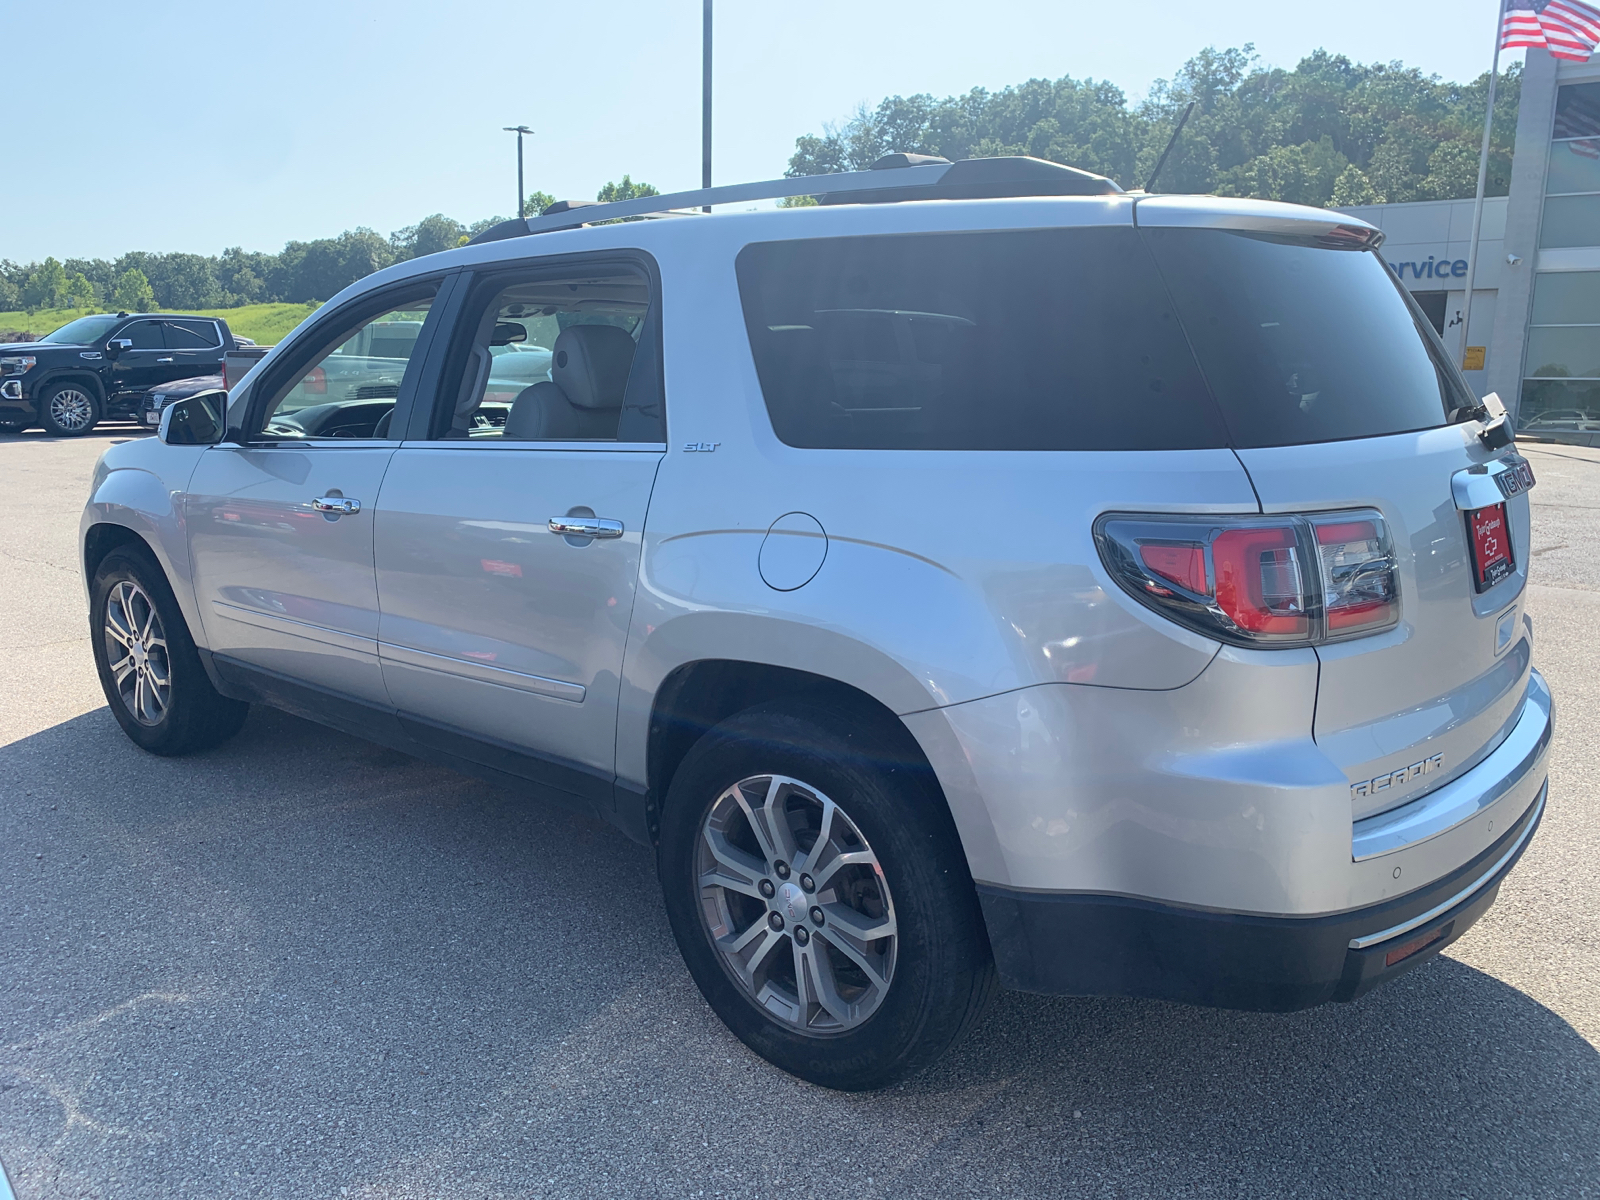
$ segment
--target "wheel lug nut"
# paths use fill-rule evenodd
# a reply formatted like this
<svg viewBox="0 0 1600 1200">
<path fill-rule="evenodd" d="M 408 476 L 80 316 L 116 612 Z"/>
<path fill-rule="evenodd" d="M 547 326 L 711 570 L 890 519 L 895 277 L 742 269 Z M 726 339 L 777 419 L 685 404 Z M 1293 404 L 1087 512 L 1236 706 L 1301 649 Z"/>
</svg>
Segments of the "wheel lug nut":
<svg viewBox="0 0 1600 1200">
<path fill-rule="evenodd" d="M 763 879 L 758 883 L 758 890 L 762 896 L 769 899 L 773 897 L 775 893 L 775 888 L 771 881 Z"/>
<path fill-rule="evenodd" d="M 804 926 L 796 927 L 793 935 L 795 940 L 799 945 L 804 946 L 809 942 L 810 938 L 809 932 Z"/>
<path fill-rule="evenodd" d="M 803 873 L 799 878 L 800 885 L 805 892 L 809 893 L 815 890 L 815 886 L 814 881 L 810 875 Z"/>
<path fill-rule="evenodd" d="M 775 865 L 774 870 L 780 879 L 787 879 L 790 874 L 790 868 L 788 864 L 782 861 L 778 861 Z"/>
<path fill-rule="evenodd" d="M 820 926 L 824 924 L 825 918 L 823 910 L 818 906 L 813 906 L 810 910 L 810 914 L 811 919 L 816 925 Z"/>
<path fill-rule="evenodd" d="M 781 931 L 784 927 L 784 921 L 782 915 L 776 912 L 769 913 L 768 922 L 770 927 L 775 931 Z"/>
</svg>

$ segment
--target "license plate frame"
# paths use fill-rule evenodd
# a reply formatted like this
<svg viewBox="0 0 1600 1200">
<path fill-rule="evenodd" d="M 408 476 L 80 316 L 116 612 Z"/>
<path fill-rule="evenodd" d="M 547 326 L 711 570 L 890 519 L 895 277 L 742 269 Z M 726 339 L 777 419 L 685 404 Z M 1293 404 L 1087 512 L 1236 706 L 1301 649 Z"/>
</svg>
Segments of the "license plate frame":
<svg viewBox="0 0 1600 1200">
<path fill-rule="evenodd" d="M 1466 511 L 1467 535 L 1475 591 L 1481 594 L 1512 576 L 1516 568 L 1513 548 L 1509 534 L 1506 503 L 1502 502 Z"/>
</svg>

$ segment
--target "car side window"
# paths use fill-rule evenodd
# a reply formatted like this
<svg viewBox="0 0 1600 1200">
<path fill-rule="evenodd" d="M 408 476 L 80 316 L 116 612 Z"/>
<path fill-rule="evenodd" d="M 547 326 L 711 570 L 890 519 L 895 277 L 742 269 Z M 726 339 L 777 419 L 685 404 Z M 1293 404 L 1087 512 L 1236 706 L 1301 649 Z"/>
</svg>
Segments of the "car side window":
<svg viewBox="0 0 1600 1200">
<path fill-rule="evenodd" d="M 455 344 L 445 367 L 431 430 L 433 438 L 493 444 L 561 441 L 628 442 L 664 440 L 651 280 L 639 266 L 627 263 L 599 263 L 577 272 L 545 269 L 495 275 L 478 281 L 463 308 Z"/>
<path fill-rule="evenodd" d="M 213 349 L 221 345 L 215 326 L 212 322 L 196 321 L 163 321 L 165 344 L 167 349 L 187 350 L 196 349 Z"/>
<path fill-rule="evenodd" d="M 159 321 L 137 321 L 128 325 L 113 335 L 113 340 L 126 339 L 132 343 L 131 350 L 161 350 L 167 348 Z"/>
<path fill-rule="evenodd" d="M 322 336 L 312 331 L 308 352 L 288 359 L 289 375 L 278 377 L 276 389 L 259 411 L 254 436 L 275 440 L 310 438 L 398 439 L 404 431 L 391 428 L 394 407 L 408 374 L 421 364 L 413 353 L 435 298 L 432 284 L 426 292 L 386 306 L 376 313 L 358 311 L 327 327 Z"/>
</svg>

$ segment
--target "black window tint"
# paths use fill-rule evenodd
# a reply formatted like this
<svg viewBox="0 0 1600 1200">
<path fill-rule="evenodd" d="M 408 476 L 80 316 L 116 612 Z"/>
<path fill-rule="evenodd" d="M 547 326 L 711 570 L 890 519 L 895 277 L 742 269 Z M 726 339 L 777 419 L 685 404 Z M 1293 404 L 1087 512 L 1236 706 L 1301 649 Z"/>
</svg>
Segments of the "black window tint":
<svg viewBox="0 0 1600 1200">
<path fill-rule="evenodd" d="M 133 350 L 157 350 L 166 348 L 160 322 L 152 321 L 138 321 L 130 324 L 112 336 L 116 339 L 127 339 L 131 341 Z"/>
<path fill-rule="evenodd" d="M 169 321 L 164 323 L 165 348 L 186 350 L 215 348 L 220 345 L 215 325 L 209 322 L 187 321 Z"/>
<path fill-rule="evenodd" d="M 1423 328 L 1426 319 L 1404 299 L 1401 286 L 1373 252 L 1325 248 L 1253 234 L 1214 230 L 1151 228 L 1144 230 L 1236 446 L 1255 447 L 1298 444 L 1397 433 L 1442 425 L 1451 409 L 1473 404 Z"/>
<path fill-rule="evenodd" d="M 941 449 L 1166 449 L 1222 446 L 1226 438 L 1148 253 L 1131 227 L 858 237 L 752 244 L 739 253 L 737 269 L 746 322 L 764 397 L 776 434 L 789 445 L 818 448 Z"/>
</svg>

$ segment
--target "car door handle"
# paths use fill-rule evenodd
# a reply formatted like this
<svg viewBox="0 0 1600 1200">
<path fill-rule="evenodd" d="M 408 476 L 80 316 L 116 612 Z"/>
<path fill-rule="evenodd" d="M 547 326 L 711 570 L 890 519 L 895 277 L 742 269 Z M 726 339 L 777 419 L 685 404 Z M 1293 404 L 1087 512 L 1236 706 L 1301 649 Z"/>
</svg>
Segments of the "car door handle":
<svg viewBox="0 0 1600 1200">
<path fill-rule="evenodd" d="M 357 499 L 338 496 L 326 496 L 317 498 L 312 501 L 312 506 L 317 512 L 347 515 L 361 512 L 361 502 Z"/>
<path fill-rule="evenodd" d="M 605 539 L 620 538 L 624 532 L 624 527 L 621 521 L 606 518 L 574 516 L 550 517 L 548 524 L 549 531 L 554 534 L 569 536 L 578 536 Z"/>
<path fill-rule="evenodd" d="M 171 355 L 166 357 L 160 357 L 155 360 L 157 364 L 170 364 L 174 362 L 174 359 Z"/>
</svg>

